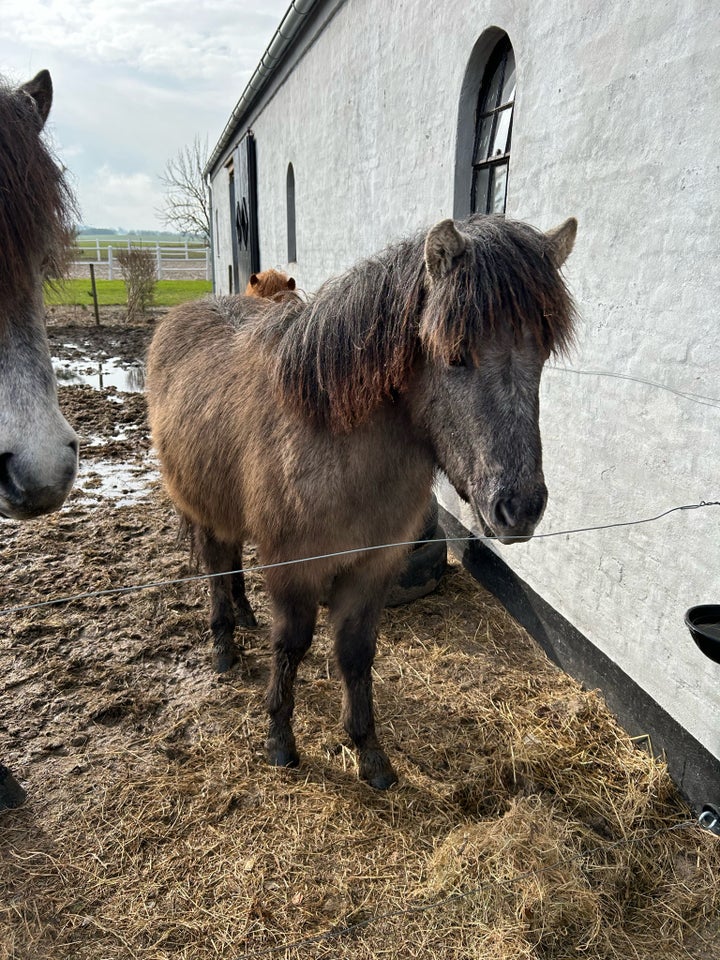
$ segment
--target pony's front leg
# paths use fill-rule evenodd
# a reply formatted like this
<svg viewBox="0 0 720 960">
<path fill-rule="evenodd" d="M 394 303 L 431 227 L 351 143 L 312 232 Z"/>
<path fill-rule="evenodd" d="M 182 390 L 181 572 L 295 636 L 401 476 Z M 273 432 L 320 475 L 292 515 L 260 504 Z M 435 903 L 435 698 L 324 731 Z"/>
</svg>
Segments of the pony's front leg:
<svg viewBox="0 0 720 960">
<path fill-rule="evenodd" d="M 7 768 L 0 762 L 0 810 L 14 808 L 20 806 L 26 798 L 26 793 Z"/>
<path fill-rule="evenodd" d="M 385 586 L 376 587 L 372 597 L 362 593 L 360 586 L 349 577 L 337 583 L 330 600 L 330 615 L 335 635 L 335 652 L 343 683 L 343 697 L 342 720 L 345 729 L 358 750 L 359 776 L 376 789 L 386 789 L 397 781 L 397 776 L 377 737 L 375 729 L 371 672 L 376 649 L 377 627 L 386 594 Z"/>
<path fill-rule="evenodd" d="M 271 677 L 266 696 L 266 703 L 270 719 L 269 731 L 266 745 L 271 765 L 295 767 L 300 763 L 291 724 L 294 705 L 294 684 L 298 667 L 310 646 L 317 617 L 317 602 L 307 597 L 291 596 L 277 596 L 269 582 L 268 587 L 273 603 L 273 622 L 271 630 L 271 641 L 274 654 Z"/>
</svg>

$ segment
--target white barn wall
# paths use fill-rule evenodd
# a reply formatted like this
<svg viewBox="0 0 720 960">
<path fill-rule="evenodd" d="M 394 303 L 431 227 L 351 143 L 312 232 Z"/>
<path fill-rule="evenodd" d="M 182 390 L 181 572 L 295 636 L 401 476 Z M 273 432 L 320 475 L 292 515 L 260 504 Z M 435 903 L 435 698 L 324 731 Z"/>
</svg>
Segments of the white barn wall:
<svg viewBox="0 0 720 960">
<path fill-rule="evenodd" d="M 656 9 L 637 3 L 559 6 L 555 23 L 535 24 L 530 48 L 516 50 L 521 67 L 520 96 L 511 163 L 512 212 L 532 222 L 542 222 L 566 197 L 582 226 L 569 274 L 582 314 L 578 347 L 569 364 L 583 370 L 606 370 L 664 384 L 677 390 L 720 397 L 720 276 L 718 269 L 720 175 L 716 148 L 720 126 L 720 9 L 712 2 L 662 4 Z M 720 507 L 671 517 L 653 525 L 532 543 L 516 558 L 505 555 L 519 574 L 711 751 L 720 758 L 720 688 L 717 668 L 696 650 L 683 623 L 684 609 L 697 602 L 720 602 Z M 547 371 L 542 394 L 546 475 L 551 497 L 543 529 L 550 530 L 653 515 L 677 504 L 720 499 L 720 411 L 635 382 Z M 558 103 L 564 115 L 560 141 L 548 149 L 547 104 Z"/>
<path fill-rule="evenodd" d="M 450 1 L 430 14 L 427 5 L 419 2 L 388 4 L 373 0 L 350 0 L 343 5 L 263 110 L 251 116 L 249 124 L 257 140 L 259 225 L 262 267 L 289 268 L 304 289 L 313 290 L 324 280 L 396 239 L 452 213 L 458 99 L 468 56 L 487 20 L 465 9 L 468 5 Z M 287 165 L 293 162 L 296 190 L 297 264 L 288 265 L 285 198 Z M 488 22 L 508 23 L 516 4 L 498 3 L 486 6 L 497 11 Z M 229 251 L 222 250 L 223 261 L 231 262 Z"/>
<path fill-rule="evenodd" d="M 230 293 L 228 268 L 232 263 L 231 240 L 232 232 L 231 211 L 229 195 L 229 183 L 230 179 L 226 168 L 222 167 L 216 173 L 212 182 L 211 202 L 212 206 L 211 215 L 214 241 L 213 246 L 213 272 L 214 288 L 216 292 Z"/>
<path fill-rule="evenodd" d="M 257 141 L 261 265 L 287 268 L 307 291 L 389 241 L 453 213 L 457 114 L 463 78 L 475 41 L 491 25 L 504 28 L 513 43 L 519 68 L 507 213 L 546 228 L 573 213 L 580 221 L 578 240 L 566 272 L 581 309 L 577 349 L 558 365 L 613 372 L 712 397 L 720 397 L 720 284 L 718 268 L 720 169 L 716 154 L 720 124 L 720 10 L 714 0 L 658 4 L 545 0 L 534 4 L 446 1 L 434 7 L 418 0 L 389 4 L 374 0 L 346 0 L 259 111 L 247 117 Z M 651 525 L 532 542 L 499 551 L 515 571 L 713 753 L 720 758 L 720 669 L 697 653 L 683 624 L 684 609 L 697 602 L 720 602 L 720 507 L 674 515 Z M 550 370 L 542 386 L 542 424 L 550 502 L 539 532 L 649 516 L 678 504 L 720 499 L 720 409 L 631 381 Z M 287 264 L 285 186 L 288 161 L 295 167 L 298 263 Z M 215 257 L 218 288 L 227 283 L 228 238 L 221 230 Z M 473 521 L 452 490 L 441 484 L 441 501 L 470 528 Z M 214 200 L 227 196 L 227 186 L 217 181 Z"/>
</svg>

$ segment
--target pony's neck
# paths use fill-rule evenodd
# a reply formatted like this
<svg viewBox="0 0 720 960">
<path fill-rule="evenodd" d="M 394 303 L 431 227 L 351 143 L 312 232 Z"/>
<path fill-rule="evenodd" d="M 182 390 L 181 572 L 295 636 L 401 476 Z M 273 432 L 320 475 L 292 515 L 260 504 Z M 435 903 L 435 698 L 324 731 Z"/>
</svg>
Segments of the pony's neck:
<svg viewBox="0 0 720 960">
<path fill-rule="evenodd" d="M 424 297 L 424 268 L 421 240 L 398 243 L 377 256 L 362 262 L 321 288 L 313 301 L 287 323 L 273 351 L 273 374 L 276 387 L 284 400 L 296 406 L 308 417 L 339 431 L 348 431 L 369 418 L 379 405 L 402 394 L 407 387 L 419 352 L 418 324 Z"/>
</svg>

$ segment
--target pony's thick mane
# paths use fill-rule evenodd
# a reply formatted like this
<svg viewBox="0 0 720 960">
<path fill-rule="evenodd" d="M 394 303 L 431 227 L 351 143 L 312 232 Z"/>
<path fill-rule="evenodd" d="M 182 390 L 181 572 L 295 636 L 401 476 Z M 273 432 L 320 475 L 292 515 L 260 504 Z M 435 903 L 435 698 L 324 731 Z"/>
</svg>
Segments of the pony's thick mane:
<svg viewBox="0 0 720 960">
<path fill-rule="evenodd" d="M 40 257 L 43 272 L 46 277 L 60 276 L 64 272 L 69 245 L 72 238 L 76 211 L 74 198 L 60 167 L 39 135 L 37 113 L 31 98 L 0 79 L 0 281 L 6 293 L 26 293 L 34 283 L 29 266 L 34 258 Z"/>
<path fill-rule="evenodd" d="M 544 354 L 562 351 L 571 343 L 574 311 L 572 300 L 554 261 L 546 235 L 525 224 L 487 216 L 478 216 L 457 224 L 468 240 L 466 250 L 453 270 L 441 282 L 428 283 L 424 259 L 425 233 L 394 245 L 323 285 L 309 304 L 294 302 L 269 306 L 257 329 L 268 353 L 273 382 L 279 398 L 309 418 L 338 431 L 348 431 L 366 419 L 378 405 L 404 391 L 422 354 L 450 364 L 460 359 L 479 364 L 488 341 L 517 339 L 528 330 Z"/>
</svg>

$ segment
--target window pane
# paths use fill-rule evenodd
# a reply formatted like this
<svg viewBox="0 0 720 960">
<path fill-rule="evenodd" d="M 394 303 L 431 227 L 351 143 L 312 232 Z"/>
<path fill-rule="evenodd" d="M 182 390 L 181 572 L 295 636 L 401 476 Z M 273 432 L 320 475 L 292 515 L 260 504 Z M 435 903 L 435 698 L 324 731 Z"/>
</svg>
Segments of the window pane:
<svg viewBox="0 0 720 960">
<path fill-rule="evenodd" d="M 515 60 L 512 48 L 510 48 L 507 54 L 504 83 L 503 84 L 503 89 L 500 103 L 502 104 L 514 101 L 515 96 L 516 78 Z"/>
<path fill-rule="evenodd" d="M 493 73 L 486 87 L 486 93 L 482 103 L 481 112 L 494 109 L 498 104 L 498 97 L 500 93 L 500 81 L 502 74 L 504 58 L 501 58 Z"/>
<path fill-rule="evenodd" d="M 505 211 L 506 201 L 507 177 L 508 167 L 506 163 L 494 167 L 493 172 L 492 192 L 491 201 L 491 212 L 502 213 Z"/>
<path fill-rule="evenodd" d="M 478 142 L 474 162 L 482 162 L 488 158 L 490 149 L 490 143 L 494 118 L 491 115 L 481 122 L 478 135 Z"/>
<path fill-rule="evenodd" d="M 510 134 L 512 115 L 512 107 L 509 107 L 498 114 L 495 136 L 493 141 L 492 154 L 493 157 L 501 156 L 509 151 L 510 143 Z"/>
<path fill-rule="evenodd" d="M 473 186 L 471 200 L 471 206 L 472 212 L 488 213 L 488 207 L 489 167 L 474 171 L 473 182 Z"/>
</svg>

